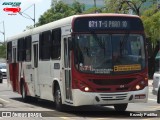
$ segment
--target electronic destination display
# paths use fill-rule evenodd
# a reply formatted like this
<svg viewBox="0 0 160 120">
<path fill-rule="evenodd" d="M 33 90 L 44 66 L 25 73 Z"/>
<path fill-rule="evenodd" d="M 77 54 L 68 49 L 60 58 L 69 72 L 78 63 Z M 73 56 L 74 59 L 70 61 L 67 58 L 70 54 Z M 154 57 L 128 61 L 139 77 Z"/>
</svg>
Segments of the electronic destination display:
<svg viewBox="0 0 160 120">
<path fill-rule="evenodd" d="M 74 21 L 73 28 L 73 32 L 81 32 L 98 31 L 108 31 L 106 30 L 114 31 L 121 30 L 125 31 L 129 31 L 132 30 L 130 31 L 144 30 L 144 28 L 142 22 L 139 18 L 129 17 L 116 17 L 109 16 L 105 17 L 84 17 L 76 18 Z"/>
<path fill-rule="evenodd" d="M 120 20 L 91 20 L 89 21 L 88 22 L 88 28 L 91 29 L 129 29 L 130 24 L 129 21 L 122 20 L 124 21 Z"/>
</svg>

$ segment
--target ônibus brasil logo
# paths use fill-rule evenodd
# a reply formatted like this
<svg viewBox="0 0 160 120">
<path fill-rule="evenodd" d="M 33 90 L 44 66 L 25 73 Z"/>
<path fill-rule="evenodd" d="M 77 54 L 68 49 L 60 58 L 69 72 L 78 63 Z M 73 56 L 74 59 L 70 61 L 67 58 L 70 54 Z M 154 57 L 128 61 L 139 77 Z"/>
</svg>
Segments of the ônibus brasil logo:
<svg viewBox="0 0 160 120">
<path fill-rule="evenodd" d="M 16 15 L 16 13 L 20 12 L 21 8 L 20 9 L 21 2 L 3 2 L 2 6 L 3 5 L 6 6 L 10 6 L 8 7 L 3 8 L 3 11 L 8 12 L 10 13 L 7 15 Z"/>
</svg>

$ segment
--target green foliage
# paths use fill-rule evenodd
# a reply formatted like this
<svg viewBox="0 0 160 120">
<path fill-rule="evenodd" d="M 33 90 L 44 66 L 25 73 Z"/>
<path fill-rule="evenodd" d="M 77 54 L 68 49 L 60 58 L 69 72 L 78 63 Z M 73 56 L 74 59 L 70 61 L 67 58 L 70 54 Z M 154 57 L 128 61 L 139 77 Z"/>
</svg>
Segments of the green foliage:
<svg viewBox="0 0 160 120">
<path fill-rule="evenodd" d="M 6 58 L 6 45 L 5 44 L 1 44 L 0 47 L 0 58 Z"/>
<path fill-rule="evenodd" d="M 106 12 L 108 13 L 112 12 L 110 13 L 128 13 L 130 9 L 134 11 L 133 12 L 137 15 L 140 15 L 141 13 L 141 9 L 142 5 L 147 1 L 145 0 L 105 0 L 106 8 Z"/>
<path fill-rule="evenodd" d="M 159 35 L 160 31 L 160 18 L 159 20 L 160 16 L 160 11 L 157 10 L 155 5 L 154 7 L 153 5 L 153 7 L 145 11 L 143 15 L 141 17 L 143 21 L 145 30 L 147 37 L 151 38 L 151 42 L 154 44 L 158 43 L 156 42 L 160 40 L 160 33 Z"/>
<path fill-rule="evenodd" d="M 76 14 L 77 13 L 82 13 L 85 9 L 85 5 L 80 3 L 76 1 L 72 4 L 72 7 Z"/>
<path fill-rule="evenodd" d="M 61 1 L 59 2 L 55 5 L 56 6 L 51 5 L 51 8 L 47 10 L 44 14 L 40 16 L 38 23 L 35 25 L 38 26 L 51 22 L 58 20 L 62 18 L 76 14 L 80 14 L 84 11 L 85 7 L 84 4 L 80 4 L 80 3 L 76 1 L 71 5 L 73 6 L 69 6 Z"/>
<path fill-rule="evenodd" d="M 122 5 L 120 2 L 122 1 L 120 0 L 105 0 L 105 6 L 106 10 L 105 8 L 104 12 L 109 13 L 122 13 L 121 9 Z"/>
<path fill-rule="evenodd" d="M 160 10 L 158 13 L 156 2 L 156 0 L 148 0 L 147 2 L 150 2 L 150 4 L 155 4 L 152 6 L 150 6 L 150 9 L 142 9 L 142 7 L 145 2 L 146 4 L 146 0 L 128 0 L 106 0 L 105 3 L 106 8 L 104 12 L 109 13 L 128 13 L 128 10 L 131 9 L 135 12 L 134 13 L 140 16 L 140 14 L 143 21 L 145 29 L 145 32 L 148 38 L 150 38 L 152 43 L 155 44 L 156 44 L 159 39 L 160 41 L 160 18 Z"/>
<path fill-rule="evenodd" d="M 102 13 L 103 12 L 101 8 L 97 8 L 94 7 L 90 8 L 87 10 L 82 13 L 84 14 L 97 13 Z"/>
</svg>

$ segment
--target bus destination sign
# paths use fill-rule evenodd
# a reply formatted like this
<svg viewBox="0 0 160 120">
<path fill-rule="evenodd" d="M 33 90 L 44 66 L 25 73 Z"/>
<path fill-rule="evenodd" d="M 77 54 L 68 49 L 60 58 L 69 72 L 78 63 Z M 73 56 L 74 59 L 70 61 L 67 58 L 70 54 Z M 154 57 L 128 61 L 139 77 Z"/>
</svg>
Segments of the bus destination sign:
<svg viewBox="0 0 160 120">
<path fill-rule="evenodd" d="M 115 31 L 119 30 L 122 31 L 120 30 L 127 31 L 140 31 L 142 30 L 143 32 L 144 28 L 142 22 L 139 18 L 129 17 L 92 17 L 94 18 L 89 17 L 85 17 L 83 18 L 76 18 L 73 25 L 74 26 L 73 29 L 74 32 L 90 32 L 95 31 L 93 32 L 104 31 Z"/>
<path fill-rule="evenodd" d="M 124 20 L 125 21 L 120 20 L 122 21 L 118 20 L 107 20 L 109 21 L 105 20 L 92 20 L 88 21 L 88 28 L 91 29 L 129 29 L 129 22 Z"/>
</svg>

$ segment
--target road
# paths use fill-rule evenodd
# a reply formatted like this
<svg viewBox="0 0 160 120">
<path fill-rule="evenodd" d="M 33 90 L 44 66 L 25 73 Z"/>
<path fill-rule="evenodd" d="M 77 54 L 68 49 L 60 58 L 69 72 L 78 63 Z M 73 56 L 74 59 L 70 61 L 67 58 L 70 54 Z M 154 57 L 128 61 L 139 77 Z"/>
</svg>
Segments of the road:
<svg viewBox="0 0 160 120">
<path fill-rule="evenodd" d="M 105 107 L 97 106 L 89 106 L 74 108 L 68 108 L 68 111 L 64 112 L 60 112 L 56 111 L 53 103 L 48 101 L 41 100 L 35 101 L 29 102 L 31 103 L 26 103 L 22 101 L 21 96 L 16 93 L 11 92 L 11 86 L 7 84 L 7 80 L 4 80 L 3 84 L 0 84 L 0 101 L 5 103 L 5 106 L 4 106 L 0 104 L 0 117 L 3 113 L 3 117 L 1 117 L 0 118 L 0 119 L 13 120 L 22 120 L 20 119 L 26 120 L 24 119 L 31 120 L 48 120 L 52 119 L 61 120 L 93 120 L 120 119 L 135 119 L 139 120 L 140 118 L 149 120 L 152 119 L 156 119 L 158 120 L 160 116 L 160 104 L 157 104 L 156 99 L 157 99 L 155 95 L 152 95 L 152 80 L 149 80 L 149 94 L 148 103 L 133 103 L 129 104 L 127 109 L 126 112 L 115 112 L 113 107 L 111 106 L 103 106 Z M 12 115 L 12 117 L 4 117 L 11 115 Z M 32 118 L 28 118 L 26 117 L 31 117 L 32 115 Z"/>
</svg>

